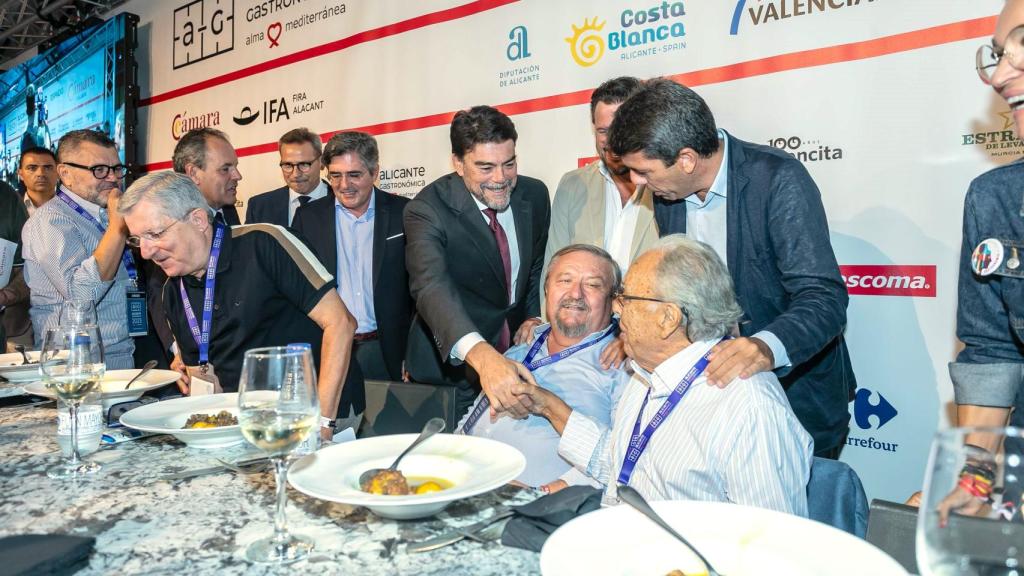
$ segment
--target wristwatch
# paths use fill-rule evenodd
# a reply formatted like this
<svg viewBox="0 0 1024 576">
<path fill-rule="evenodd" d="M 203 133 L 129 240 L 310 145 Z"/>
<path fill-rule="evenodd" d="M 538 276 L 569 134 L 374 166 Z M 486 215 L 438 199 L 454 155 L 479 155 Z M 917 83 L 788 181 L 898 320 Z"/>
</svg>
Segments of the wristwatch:
<svg viewBox="0 0 1024 576">
<path fill-rule="evenodd" d="M 324 416 L 320 416 L 319 422 L 321 428 L 334 429 L 336 428 L 336 420 Z"/>
</svg>

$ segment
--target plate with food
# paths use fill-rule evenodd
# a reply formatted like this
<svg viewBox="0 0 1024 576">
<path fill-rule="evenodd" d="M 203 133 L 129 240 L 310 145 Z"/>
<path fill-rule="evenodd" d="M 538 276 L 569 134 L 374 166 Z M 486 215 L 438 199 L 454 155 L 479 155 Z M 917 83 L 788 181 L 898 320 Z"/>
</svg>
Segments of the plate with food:
<svg viewBox="0 0 1024 576">
<path fill-rule="evenodd" d="M 145 392 L 176 382 L 181 377 L 179 372 L 168 370 L 151 370 L 132 383 L 130 388 L 126 390 L 125 386 L 139 373 L 141 369 L 126 369 L 124 370 L 107 370 L 101 382 L 101 400 L 105 413 L 113 405 L 138 399 Z M 33 395 L 56 399 L 56 395 L 41 381 L 36 381 L 24 386 L 25 392 Z"/>
<path fill-rule="evenodd" d="M 659 501 L 650 504 L 666 522 L 695 546 L 720 573 L 735 576 L 770 574 L 793 576 L 828 574 L 832 576 L 906 576 L 906 572 L 897 561 L 864 540 L 825 524 L 781 512 L 721 502 Z M 610 575 L 707 575 L 705 567 L 691 551 L 638 511 L 623 503 L 586 514 L 563 525 L 548 538 L 541 552 L 540 565 L 543 576 L 565 576 L 592 573 Z"/>
<path fill-rule="evenodd" d="M 408 519 L 431 516 L 441 511 L 451 502 L 490 491 L 516 478 L 525 469 L 525 459 L 521 452 L 506 444 L 487 438 L 448 434 L 436 434 L 425 441 L 402 460 L 397 472 L 386 470 L 361 487 L 358 479 L 364 471 L 375 468 L 386 469 L 417 435 L 403 434 L 362 439 L 324 448 L 297 461 L 289 470 L 288 481 L 295 489 L 318 499 L 366 507 L 379 516 L 387 518 Z"/>
<path fill-rule="evenodd" d="M 227 393 L 178 398 L 151 403 L 129 411 L 121 416 L 120 421 L 124 426 L 143 431 L 161 434 L 169 434 L 191 447 L 203 449 L 225 448 L 245 442 L 238 425 L 238 393 Z"/>
</svg>

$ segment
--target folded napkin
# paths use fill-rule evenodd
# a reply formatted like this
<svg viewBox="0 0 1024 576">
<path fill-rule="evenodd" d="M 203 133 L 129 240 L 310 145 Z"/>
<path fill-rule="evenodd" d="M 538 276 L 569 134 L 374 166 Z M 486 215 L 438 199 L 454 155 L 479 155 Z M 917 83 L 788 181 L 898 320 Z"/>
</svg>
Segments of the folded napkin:
<svg viewBox="0 0 1024 576">
<path fill-rule="evenodd" d="M 36 575 L 40 574 L 55 575 L 73 574 L 86 566 L 95 543 L 95 538 L 53 534 L 30 534 L 0 538 L 0 575 Z"/>
<path fill-rule="evenodd" d="M 544 496 L 530 503 L 512 508 L 516 514 L 507 524 L 503 532 L 501 540 L 503 545 L 539 552 L 550 534 L 562 525 L 579 516 L 600 508 L 603 490 L 588 486 L 571 486 L 555 493 Z"/>
</svg>

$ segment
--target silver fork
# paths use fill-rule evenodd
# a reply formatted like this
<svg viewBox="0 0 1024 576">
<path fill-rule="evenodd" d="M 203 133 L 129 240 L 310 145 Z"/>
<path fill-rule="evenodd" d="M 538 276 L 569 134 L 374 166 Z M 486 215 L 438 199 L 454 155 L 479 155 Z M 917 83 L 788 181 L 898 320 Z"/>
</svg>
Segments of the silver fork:
<svg viewBox="0 0 1024 576">
<path fill-rule="evenodd" d="M 270 463 L 269 459 L 264 458 L 248 461 L 244 461 L 237 463 L 231 463 L 219 458 L 214 458 L 218 463 L 225 468 L 240 475 L 249 475 L 259 473 L 263 471 L 269 467 Z"/>
</svg>

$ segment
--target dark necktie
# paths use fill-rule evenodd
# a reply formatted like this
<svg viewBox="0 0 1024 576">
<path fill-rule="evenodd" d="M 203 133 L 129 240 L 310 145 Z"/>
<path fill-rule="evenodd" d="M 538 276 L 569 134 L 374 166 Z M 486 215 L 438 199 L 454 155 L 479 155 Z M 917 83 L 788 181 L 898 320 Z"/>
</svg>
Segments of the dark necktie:
<svg viewBox="0 0 1024 576">
<path fill-rule="evenodd" d="M 310 200 L 309 196 L 307 195 L 300 195 L 297 199 L 299 203 L 299 208 L 300 208 L 306 205 Z"/>
<path fill-rule="evenodd" d="M 215 212 L 215 222 L 226 226 L 226 221 L 224 215 L 222 211 L 219 210 Z"/>
<path fill-rule="evenodd" d="M 511 291 L 512 281 L 511 260 L 507 235 L 498 221 L 496 210 L 489 208 L 483 210 L 484 214 L 489 218 L 489 227 L 494 235 L 502 262 L 507 291 L 509 294 L 509 302 L 511 302 Z M 510 344 L 510 330 L 506 319 L 502 326 L 498 341 L 497 350 L 503 353 L 507 350 Z"/>
</svg>

